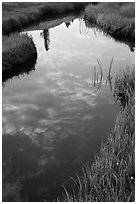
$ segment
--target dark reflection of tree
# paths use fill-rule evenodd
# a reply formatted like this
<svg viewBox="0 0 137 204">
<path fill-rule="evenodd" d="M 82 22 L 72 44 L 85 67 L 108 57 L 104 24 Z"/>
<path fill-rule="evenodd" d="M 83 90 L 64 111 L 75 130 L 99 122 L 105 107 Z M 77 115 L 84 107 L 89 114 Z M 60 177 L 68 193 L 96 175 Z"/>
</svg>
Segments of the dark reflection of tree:
<svg viewBox="0 0 137 204">
<path fill-rule="evenodd" d="M 44 42 L 45 46 L 45 48 L 48 52 L 49 48 L 50 41 L 49 36 L 49 30 L 47 29 L 45 29 L 43 30 L 44 38 L 45 44 Z"/>
<path fill-rule="evenodd" d="M 50 40 L 49 29 L 44 29 L 42 33 L 41 34 L 41 35 L 44 39 L 44 45 L 47 52 L 49 49 Z"/>
<path fill-rule="evenodd" d="M 73 19 L 70 21 L 66 21 L 65 24 L 68 29 L 71 24 L 72 21 L 73 24 L 74 19 Z"/>
<path fill-rule="evenodd" d="M 72 24 L 69 22 L 65 22 L 67 28 L 70 28 L 68 27 Z"/>
</svg>

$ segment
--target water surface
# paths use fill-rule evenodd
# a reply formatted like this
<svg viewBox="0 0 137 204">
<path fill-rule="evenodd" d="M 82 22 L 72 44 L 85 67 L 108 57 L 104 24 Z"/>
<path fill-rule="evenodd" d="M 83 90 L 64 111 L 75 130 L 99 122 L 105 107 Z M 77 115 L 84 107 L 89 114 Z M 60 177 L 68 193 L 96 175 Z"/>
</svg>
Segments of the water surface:
<svg viewBox="0 0 137 204">
<path fill-rule="evenodd" d="M 113 39 L 106 37 L 100 32 L 93 29 L 87 30 L 79 20 L 69 16 L 58 21 L 46 22 L 30 29 L 27 33 L 32 36 L 38 52 L 38 58 L 33 72 L 20 78 L 15 77 L 13 80 L 9 80 L 3 88 L 3 167 L 8 169 L 9 173 L 4 182 L 14 183 L 19 177 L 21 185 L 21 197 L 27 196 L 29 201 L 41 201 L 44 199 L 51 201 L 62 194 L 63 189 L 61 186 L 69 183 L 70 177 L 76 173 L 80 173 L 81 167 L 83 163 L 92 163 L 96 154 L 98 153 L 102 142 L 106 141 L 108 136 L 113 129 L 115 120 L 119 110 L 119 106 L 116 102 L 110 89 L 109 83 L 105 84 L 111 59 L 113 58 L 112 70 L 111 75 L 113 80 L 115 76 L 121 70 L 128 66 L 134 65 L 134 53 L 131 52 L 128 46 Z M 100 89 L 94 84 L 95 68 L 98 73 L 98 80 L 100 75 L 97 58 L 101 64 L 103 73 L 103 77 Z"/>
</svg>

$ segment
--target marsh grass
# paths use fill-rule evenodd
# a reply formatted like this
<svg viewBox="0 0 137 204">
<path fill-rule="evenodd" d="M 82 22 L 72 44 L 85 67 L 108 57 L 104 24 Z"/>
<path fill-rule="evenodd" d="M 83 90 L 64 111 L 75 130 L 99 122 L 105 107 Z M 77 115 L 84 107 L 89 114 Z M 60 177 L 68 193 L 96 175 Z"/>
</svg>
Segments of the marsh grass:
<svg viewBox="0 0 137 204">
<path fill-rule="evenodd" d="M 125 69 L 127 70 L 121 71 L 121 73 L 116 77 L 115 84 L 114 94 L 116 98 L 120 103 L 122 107 L 123 107 L 134 104 L 135 97 L 134 99 L 135 92 L 134 94 L 135 90 L 135 72 L 133 67 L 132 69 L 130 68 Z"/>
<path fill-rule="evenodd" d="M 8 82 L 16 78 L 16 79 L 19 78 L 19 79 L 27 76 L 31 74 L 35 71 L 36 58 L 32 58 L 32 59 L 26 61 L 28 62 L 25 62 L 19 65 L 14 67 L 14 69 L 7 69 L 7 70 L 2 72 L 2 86 L 4 87 L 7 83 Z"/>
<path fill-rule="evenodd" d="M 64 199 L 60 201 L 73 202 L 131 202 L 135 202 L 135 116 L 134 93 L 134 69 L 130 70 L 128 69 L 123 73 L 122 73 L 116 78 L 115 83 L 115 94 L 117 98 L 120 102 L 122 106 L 120 113 L 118 114 L 114 129 L 110 135 L 106 144 L 102 144 L 99 156 L 96 156 L 95 161 L 91 166 L 85 164 L 82 169 L 83 173 L 81 176 L 77 176 L 73 180 L 77 187 L 77 192 L 69 193 L 65 187 L 64 192 Z M 123 101 L 119 95 L 119 93 L 124 86 L 130 95 L 130 100 L 133 103 L 129 103 L 129 101 L 125 100 L 123 105 Z M 124 93 L 127 97 L 125 90 Z"/>
<path fill-rule="evenodd" d="M 102 2 L 104 3 L 100 3 L 95 6 L 93 5 L 88 5 L 85 9 L 83 16 L 84 19 L 87 27 L 95 27 L 95 26 L 99 29 L 101 29 L 104 33 L 108 34 L 116 39 L 125 41 L 123 40 L 129 40 L 133 42 L 135 41 L 135 3 L 133 2 L 129 3 L 120 3 L 114 2 L 108 3 Z"/>
<path fill-rule="evenodd" d="M 24 34 L 22 35 L 13 35 L 9 37 L 7 37 L 3 36 L 2 53 L 2 69 L 3 73 L 27 61 L 30 60 L 34 59 L 36 62 L 37 57 L 37 53 L 36 48 L 32 40 L 28 35 Z"/>
</svg>

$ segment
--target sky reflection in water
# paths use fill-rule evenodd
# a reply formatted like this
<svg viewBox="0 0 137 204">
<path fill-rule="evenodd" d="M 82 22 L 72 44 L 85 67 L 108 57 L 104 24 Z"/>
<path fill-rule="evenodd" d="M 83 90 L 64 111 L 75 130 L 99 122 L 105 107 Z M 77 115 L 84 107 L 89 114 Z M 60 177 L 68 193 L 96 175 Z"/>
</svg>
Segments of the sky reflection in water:
<svg viewBox="0 0 137 204">
<path fill-rule="evenodd" d="M 105 141 L 110 131 L 112 130 L 115 119 L 119 109 L 118 104 L 115 103 L 113 96 L 105 82 L 111 58 L 114 57 L 114 61 L 112 71 L 113 76 L 126 66 L 134 65 L 134 53 L 131 53 L 128 47 L 104 36 L 99 32 L 94 33 L 92 29 L 86 34 L 79 34 L 79 21 L 77 18 L 68 29 L 64 23 L 57 27 L 49 30 L 50 43 L 48 52 L 45 50 L 43 37 L 41 36 L 42 30 L 27 32 L 32 36 L 38 52 L 38 58 L 34 73 L 20 80 L 15 79 L 7 84 L 3 89 L 3 148 L 3 164 L 11 158 L 11 168 L 17 171 L 17 176 L 22 176 L 26 178 L 23 183 L 24 192 L 28 194 L 30 200 L 35 201 L 46 192 L 46 198 L 52 199 L 57 196 L 59 186 L 71 176 L 74 172 L 78 172 L 80 167 L 83 162 L 92 162 L 96 153 L 99 151 L 101 142 Z M 97 65 L 97 58 L 101 62 L 103 70 L 103 87 L 98 91 L 93 87 L 92 80 L 92 72 L 94 65 Z"/>
</svg>

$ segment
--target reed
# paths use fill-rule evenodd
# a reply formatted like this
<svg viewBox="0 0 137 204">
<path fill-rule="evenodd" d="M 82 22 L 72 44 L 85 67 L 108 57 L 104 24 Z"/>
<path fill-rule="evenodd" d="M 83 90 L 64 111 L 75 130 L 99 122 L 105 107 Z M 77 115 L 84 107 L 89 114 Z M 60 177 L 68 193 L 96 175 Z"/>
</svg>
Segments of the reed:
<svg viewBox="0 0 137 204">
<path fill-rule="evenodd" d="M 97 59 L 98 68 L 97 66 L 92 67 L 94 68 L 92 74 L 92 81 L 95 88 L 96 86 L 98 91 L 100 89 L 102 85 L 103 75 L 101 62 Z M 108 75 L 106 79 L 106 84 L 109 82 L 110 89 L 113 93 L 112 82 L 112 78 L 111 74 L 113 59 L 112 57 L 108 71 Z"/>
</svg>

